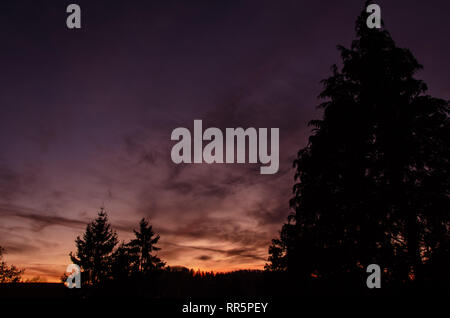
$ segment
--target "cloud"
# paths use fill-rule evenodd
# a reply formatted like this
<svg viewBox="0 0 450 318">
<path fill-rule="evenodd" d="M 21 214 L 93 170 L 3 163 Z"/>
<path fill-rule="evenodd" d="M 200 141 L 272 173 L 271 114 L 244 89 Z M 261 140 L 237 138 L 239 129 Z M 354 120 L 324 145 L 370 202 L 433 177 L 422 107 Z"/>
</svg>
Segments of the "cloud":
<svg viewBox="0 0 450 318">
<path fill-rule="evenodd" d="M 290 210 L 287 201 L 286 202 L 279 200 L 282 202 L 276 202 L 274 206 L 267 207 L 262 204 L 258 204 L 255 209 L 248 212 L 248 215 L 256 219 L 260 226 L 275 225 L 279 225 L 286 221 L 287 217 L 290 213 Z"/>
<path fill-rule="evenodd" d="M 191 249 L 216 253 L 219 253 L 228 256 L 236 256 L 258 260 L 265 261 L 266 259 L 265 257 L 261 257 L 261 256 L 255 253 L 254 252 L 253 254 L 251 249 L 240 248 L 226 249 L 228 250 L 222 249 L 212 248 L 208 247 L 196 246 L 185 245 L 173 243 L 166 243 L 167 245 L 171 245 L 184 249 Z M 206 260 L 202 254 L 202 260 Z M 207 256 L 208 257 L 212 258 L 213 257 Z"/>
<path fill-rule="evenodd" d="M 207 255 L 201 255 L 195 258 L 202 261 L 207 261 L 212 259 L 212 257 Z"/>
<path fill-rule="evenodd" d="M 32 227 L 34 231 L 38 232 L 49 226 L 54 225 L 58 225 L 75 228 L 81 228 L 85 226 L 86 222 L 78 219 L 74 219 L 56 215 L 50 215 L 43 212 L 32 209 L 25 207 L 14 205 L 0 204 L 0 218 L 7 217 L 16 217 L 26 219 L 32 221 Z"/>
<path fill-rule="evenodd" d="M 136 164 L 144 164 L 155 165 L 156 161 L 158 157 L 158 152 L 150 148 L 148 134 L 144 131 L 141 130 L 126 134 L 123 137 L 124 147 L 127 154 L 131 157 L 136 157 Z"/>
<path fill-rule="evenodd" d="M 59 127 L 61 130 L 56 131 L 56 126 L 60 126 L 59 122 L 54 122 L 53 127 L 48 126 L 50 125 L 36 127 L 29 137 L 43 152 L 47 152 L 53 144 L 58 141 L 58 137 L 62 131 L 64 131 L 63 127 Z"/>
<path fill-rule="evenodd" d="M 0 200 L 6 201 L 10 201 L 15 199 L 21 195 L 31 195 L 33 191 L 36 184 L 37 174 L 36 168 L 31 166 L 27 166 L 22 168 L 20 173 L 15 169 L 12 168 L 1 162 L 0 163 Z"/>
<path fill-rule="evenodd" d="M 19 242 L 10 242 L 11 241 L 8 242 L 2 246 L 6 251 L 6 253 L 17 254 L 22 254 L 27 253 L 36 252 L 39 248 L 34 244 Z"/>
<path fill-rule="evenodd" d="M 159 230 L 162 235 L 168 235 L 180 238 L 207 239 L 211 241 L 227 242 L 253 245 L 257 242 L 259 242 L 267 237 L 266 233 L 251 229 L 241 224 L 238 218 L 233 217 L 213 218 L 206 215 L 201 215 L 189 220 L 184 220 L 178 224 L 174 224 L 170 227 L 159 226 Z"/>
<path fill-rule="evenodd" d="M 25 266 L 25 271 L 24 276 L 30 277 L 35 276 L 43 276 L 44 280 L 46 278 L 52 278 L 52 280 L 57 280 L 57 281 L 62 277 L 65 272 L 66 267 L 67 265 L 44 264 L 35 263 L 31 263 L 33 264 L 24 264 Z"/>
</svg>

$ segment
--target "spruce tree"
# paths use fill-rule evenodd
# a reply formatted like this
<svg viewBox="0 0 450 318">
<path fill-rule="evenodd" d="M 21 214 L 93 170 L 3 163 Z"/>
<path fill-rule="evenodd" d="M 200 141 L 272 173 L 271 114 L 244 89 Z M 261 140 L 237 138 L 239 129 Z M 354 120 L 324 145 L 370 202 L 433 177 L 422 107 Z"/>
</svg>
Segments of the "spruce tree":
<svg viewBox="0 0 450 318">
<path fill-rule="evenodd" d="M 161 249 L 155 245 L 159 242 L 160 236 L 155 234 L 152 227 L 146 219 L 142 218 L 139 224 L 139 230 L 133 230 L 136 238 L 130 241 L 127 245 L 130 249 L 130 252 L 137 255 L 137 267 L 140 272 L 145 274 L 153 270 L 163 268 L 165 264 L 153 253 Z"/>
<path fill-rule="evenodd" d="M 115 231 L 113 231 L 109 222 L 107 214 L 102 207 L 96 219 L 87 225 L 86 230 L 81 239 L 79 235 L 75 241 L 77 248 L 75 256 L 71 251 L 70 256 L 73 263 L 79 265 L 82 271 L 82 276 L 83 284 L 88 284 L 97 285 L 110 276 L 113 250 L 117 244 L 117 235 Z"/>
</svg>

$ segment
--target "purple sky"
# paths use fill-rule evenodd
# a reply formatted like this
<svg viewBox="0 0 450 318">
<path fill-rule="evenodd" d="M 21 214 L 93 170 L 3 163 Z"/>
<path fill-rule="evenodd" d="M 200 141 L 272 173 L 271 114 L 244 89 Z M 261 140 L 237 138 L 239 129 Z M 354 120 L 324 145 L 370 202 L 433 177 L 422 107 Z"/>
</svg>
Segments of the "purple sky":
<svg viewBox="0 0 450 318">
<path fill-rule="evenodd" d="M 292 162 L 298 150 L 305 145 L 310 130 L 305 123 L 319 117 L 317 96 L 321 90 L 320 80 L 330 75 L 330 65 L 340 62 L 336 44 L 349 46 L 354 37 L 354 23 L 364 1 L 295 1 L 8 1 L 0 2 L 0 225 L 0 245 L 8 249 L 6 260 L 27 269 L 26 277 L 40 276 L 52 281 L 61 276 L 69 262 L 68 252 L 75 250 L 74 239 L 96 215 L 99 207 L 104 205 L 121 240 L 128 240 L 141 217 L 149 217 L 160 237 L 160 256 L 169 264 L 216 271 L 263 267 L 269 244 L 290 212 L 288 204 L 293 183 Z M 275 127 L 280 129 L 280 171 L 274 175 L 259 175 L 259 165 L 175 165 L 170 158 L 170 134 L 175 127 L 193 128 L 193 119 L 203 119 L 203 127 Z M 378 1 L 385 24 L 399 46 L 409 48 L 424 67 L 417 77 L 427 81 L 430 95 L 450 99 L 449 69 L 450 65 L 449 23 L 450 1 Z M 65 7 L 72 2 L 79 3 L 82 11 L 82 30 L 67 30 Z"/>
</svg>

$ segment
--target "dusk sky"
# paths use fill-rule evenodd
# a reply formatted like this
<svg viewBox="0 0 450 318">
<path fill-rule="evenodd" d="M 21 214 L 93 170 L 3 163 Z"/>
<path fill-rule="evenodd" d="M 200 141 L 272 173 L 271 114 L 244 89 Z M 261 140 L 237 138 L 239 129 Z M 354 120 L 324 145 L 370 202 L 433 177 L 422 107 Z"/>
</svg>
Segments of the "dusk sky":
<svg viewBox="0 0 450 318">
<path fill-rule="evenodd" d="M 330 66 L 341 61 L 335 45 L 349 46 L 355 37 L 354 25 L 365 1 L 205 1 L 8 1 L 0 2 L 0 246 L 7 248 L 6 262 L 26 269 L 24 279 L 39 276 L 50 281 L 58 281 L 71 261 L 68 254 L 75 249 L 75 239 L 95 217 L 101 206 L 105 207 L 120 240 L 129 240 L 142 217 L 148 217 L 156 232 L 161 235 L 159 256 L 171 266 L 178 265 L 200 270 L 225 271 L 240 269 L 262 269 L 267 258 L 268 247 L 288 215 L 294 172 L 292 164 L 298 150 L 305 145 L 311 129 L 306 122 L 320 117 L 318 96 L 322 87 L 319 81 L 331 75 Z M 404 1 L 375 1 L 381 6 L 384 23 L 398 46 L 410 49 L 425 69 L 416 75 L 427 83 L 430 95 L 450 99 L 450 44 L 449 1 Z M 259 174 L 260 164 L 174 164 L 169 154 L 175 142 L 170 140 L 172 129 L 186 127 L 192 131 L 194 119 L 202 119 L 204 127 L 280 128 L 280 170 L 271 176 Z M 70 30 L 66 27 L 66 6 L 70 3 L 80 4 L 82 28 Z"/>
</svg>

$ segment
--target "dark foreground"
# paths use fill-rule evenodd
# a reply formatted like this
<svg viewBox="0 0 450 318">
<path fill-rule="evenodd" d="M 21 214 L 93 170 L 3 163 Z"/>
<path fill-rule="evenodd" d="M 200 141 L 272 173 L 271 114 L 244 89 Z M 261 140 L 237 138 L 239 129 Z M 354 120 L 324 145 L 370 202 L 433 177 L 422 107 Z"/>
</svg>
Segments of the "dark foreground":
<svg viewBox="0 0 450 318">
<path fill-rule="evenodd" d="M 387 311 L 391 313 L 404 314 L 412 312 L 429 316 L 445 308 L 450 295 L 448 289 L 444 290 L 430 289 L 424 290 L 410 289 L 382 290 L 351 290 L 345 287 L 340 290 L 333 288 L 294 292 L 280 285 L 278 290 L 273 290 L 271 295 L 266 294 L 268 290 L 263 288 L 252 295 L 243 295 L 251 284 L 240 283 L 240 287 L 229 285 L 218 291 L 213 283 L 210 290 L 206 289 L 201 293 L 197 290 L 191 295 L 181 295 L 160 297 L 152 294 L 148 289 L 130 290 L 124 286 L 105 286 L 99 289 L 93 289 L 85 286 L 80 289 L 68 289 L 63 283 L 18 283 L 16 284 L 0 284 L 0 303 L 4 309 L 29 310 L 36 312 L 45 313 L 50 311 L 63 312 L 67 310 L 74 312 L 82 312 L 88 308 L 100 313 L 116 313 L 123 310 L 130 312 L 145 310 L 150 318 L 156 315 L 187 316 L 226 316 L 233 315 L 244 316 L 253 315 L 257 316 L 296 317 L 302 317 L 302 313 L 313 312 L 320 316 L 325 315 L 335 315 L 339 312 L 349 314 L 363 315 L 376 312 L 381 314 Z M 215 306 L 215 312 L 196 312 L 200 306 Z M 261 304 L 266 306 L 263 311 Z"/>
</svg>

